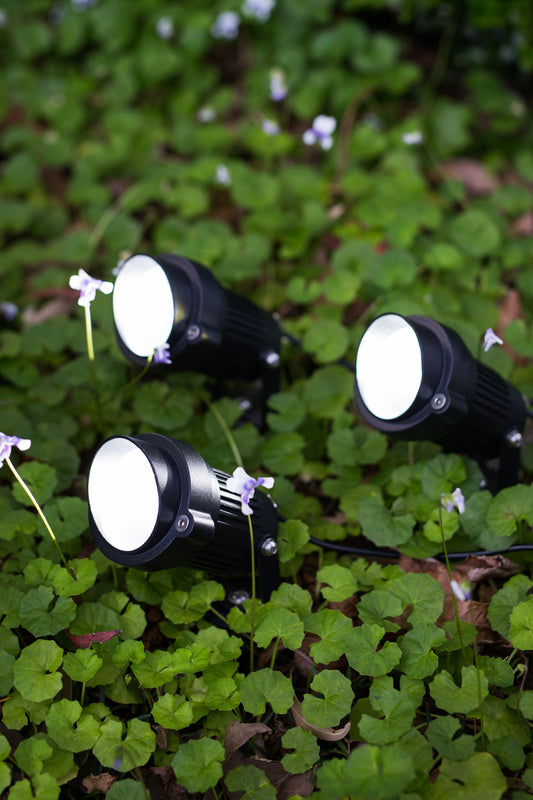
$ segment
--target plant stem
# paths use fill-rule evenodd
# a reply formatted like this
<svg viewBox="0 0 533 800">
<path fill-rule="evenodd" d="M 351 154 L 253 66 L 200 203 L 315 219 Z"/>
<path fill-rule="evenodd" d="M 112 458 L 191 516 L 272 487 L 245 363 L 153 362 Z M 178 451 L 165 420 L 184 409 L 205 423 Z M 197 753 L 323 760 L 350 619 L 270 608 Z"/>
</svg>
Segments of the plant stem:
<svg viewBox="0 0 533 800">
<path fill-rule="evenodd" d="M 87 349 L 90 366 L 96 405 L 96 414 L 99 425 L 102 419 L 102 408 L 96 370 L 94 348 L 92 330 L 92 324 L 90 308 L 90 303 L 85 306 L 85 325 L 86 333 Z"/>
<path fill-rule="evenodd" d="M 212 403 L 208 397 L 204 395 L 204 401 L 209 409 L 215 417 L 226 437 L 236 463 L 239 466 L 244 467 L 243 461 L 235 440 L 228 425 L 216 406 Z"/>
<path fill-rule="evenodd" d="M 273 671 L 274 667 L 276 658 L 279 645 L 281 637 L 278 635 L 275 643 L 271 659 L 270 667 Z"/>
<path fill-rule="evenodd" d="M 467 666 L 465 646 L 462 634 L 461 625 L 456 598 L 451 586 L 452 578 L 452 573 L 447 551 L 446 541 L 444 535 L 442 516 L 442 505 L 439 504 L 439 521 L 444 555 L 449 578 L 451 591 L 455 614 L 457 630 L 463 657 L 464 666 Z"/>
<path fill-rule="evenodd" d="M 154 354 L 155 353 L 151 353 L 147 358 L 146 362 L 144 366 L 140 372 L 131 380 L 120 389 L 121 392 L 129 390 L 133 386 L 142 379 L 149 369 L 153 360 Z"/>
<path fill-rule="evenodd" d="M 53 541 L 65 566 L 68 568 L 67 562 L 58 543 L 55 535 L 42 510 L 40 506 L 29 488 L 14 466 L 9 457 L 5 456 L 5 461 L 16 479 L 19 483 L 27 495 L 34 506 Z"/>
<path fill-rule="evenodd" d="M 251 591 L 252 595 L 251 600 L 251 620 L 250 643 L 250 672 L 254 672 L 254 640 L 255 626 L 256 604 L 256 586 L 255 563 L 255 550 L 253 530 L 251 518 L 251 514 L 248 517 L 250 537 L 251 559 Z"/>
</svg>

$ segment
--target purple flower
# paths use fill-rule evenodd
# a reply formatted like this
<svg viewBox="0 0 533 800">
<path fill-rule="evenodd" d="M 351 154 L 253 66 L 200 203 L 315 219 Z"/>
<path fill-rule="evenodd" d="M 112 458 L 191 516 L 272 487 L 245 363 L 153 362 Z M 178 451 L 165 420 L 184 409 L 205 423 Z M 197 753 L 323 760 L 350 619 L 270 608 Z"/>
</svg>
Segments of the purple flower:
<svg viewBox="0 0 533 800">
<path fill-rule="evenodd" d="M 484 334 L 483 345 L 483 349 L 486 353 L 495 344 L 503 345 L 504 343 L 502 339 L 491 329 L 493 328 L 488 328 Z"/>
<path fill-rule="evenodd" d="M 409 146 L 418 145 L 422 143 L 423 139 L 422 133 L 419 131 L 410 131 L 412 132 L 407 132 L 402 135 L 402 140 L 405 144 Z"/>
<path fill-rule="evenodd" d="M 2 301 L 0 304 L 0 310 L 2 314 L 7 321 L 12 321 L 17 315 L 19 310 L 17 306 L 13 303 L 6 301 Z"/>
<path fill-rule="evenodd" d="M 454 594 L 456 598 L 462 601 L 470 600 L 471 596 L 471 587 L 468 581 L 463 581 L 459 584 L 456 580 L 451 580 L 451 587 Z"/>
<path fill-rule="evenodd" d="M 256 487 L 263 486 L 268 489 L 272 488 L 275 480 L 271 477 L 260 477 L 255 479 L 248 475 L 242 467 L 237 467 L 234 471 L 232 476 L 227 479 L 226 486 L 228 490 L 240 495 L 241 499 L 241 509 L 242 513 L 248 516 L 254 512 L 248 503 L 253 498 Z"/>
<path fill-rule="evenodd" d="M 280 127 L 277 122 L 270 119 L 265 119 L 262 123 L 262 129 L 264 133 L 270 136 L 276 135 L 280 133 Z"/>
<path fill-rule="evenodd" d="M 81 292 L 78 301 L 79 306 L 89 307 L 91 302 L 95 299 L 96 291 L 99 290 L 106 294 L 112 293 L 113 287 L 113 283 L 93 278 L 80 268 L 78 275 L 71 276 L 69 282 L 70 287 Z"/>
<path fill-rule="evenodd" d="M 314 120 L 311 128 L 305 131 L 303 135 L 303 140 L 306 145 L 311 145 L 318 143 L 323 150 L 329 150 L 333 143 L 332 134 L 336 128 L 336 120 L 332 117 L 324 115 L 318 115 Z"/>
<path fill-rule="evenodd" d="M 226 11 L 219 14 L 211 27 L 211 33 L 214 38 L 221 39 L 234 40 L 239 34 L 240 16 L 236 12 L 230 11 Z"/>
<path fill-rule="evenodd" d="M 274 68 L 269 72 L 270 92 L 270 97 L 273 101 L 278 102 L 284 99 L 288 92 L 284 74 L 282 70 L 278 68 Z"/>
<path fill-rule="evenodd" d="M 16 447 L 22 451 L 27 450 L 31 445 L 31 440 L 27 439 L 22 439 L 16 436 L 9 436 L 3 433 L 0 433 L 0 467 L 2 466 L 5 459 L 11 456 L 12 447 Z"/>
<path fill-rule="evenodd" d="M 244 0 L 242 7 L 242 11 L 245 16 L 252 17 L 263 23 L 269 19 L 271 12 L 275 5 L 276 0 Z"/>
<path fill-rule="evenodd" d="M 168 16 L 163 16 L 157 21 L 156 26 L 156 32 L 158 37 L 164 40 L 169 40 L 173 37 L 174 33 L 174 24 L 172 19 Z"/>
<path fill-rule="evenodd" d="M 215 177 L 215 182 L 221 185 L 225 186 L 229 186 L 231 183 L 231 177 L 229 172 L 226 166 L 222 164 L 217 166 Z"/>
<path fill-rule="evenodd" d="M 441 505 L 447 512 L 451 512 L 455 506 L 461 515 L 465 510 L 465 499 L 459 487 L 457 488 L 450 494 L 442 494 L 440 499 Z"/>
<path fill-rule="evenodd" d="M 169 343 L 163 343 L 165 344 L 159 345 L 155 348 L 153 357 L 154 363 L 161 364 L 171 364 L 172 362 L 169 356 Z"/>
</svg>

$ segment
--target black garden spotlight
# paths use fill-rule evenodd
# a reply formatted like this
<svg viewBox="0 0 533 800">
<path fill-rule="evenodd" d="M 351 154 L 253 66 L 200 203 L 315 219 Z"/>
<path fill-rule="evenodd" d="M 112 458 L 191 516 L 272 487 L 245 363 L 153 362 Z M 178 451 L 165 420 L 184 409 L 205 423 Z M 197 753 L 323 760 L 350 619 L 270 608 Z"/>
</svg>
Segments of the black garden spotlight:
<svg viewBox="0 0 533 800">
<path fill-rule="evenodd" d="M 241 496 L 225 488 L 228 474 L 212 468 L 190 445 L 152 432 L 133 436 L 115 436 L 105 441 L 96 452 L 90 467 L 88 478 L 89 523 L 93 537 L 99 549 L 114 562 L 148 571 L 183 566 L 197 568 L 220 577 L 244 577 L 251 573 L 251 548 L 249 523 L 241 511 Z M 259 581 L 259 596 L 266 600 L 280 582 L 277 546 L 278 517 L 273 503 L 266 494 L 257 491 L 250 502 L 253 512 L 254 553 Z"/>
<path fill-rule="evenodd" d="M 374 320 L 364 333 L 356 356 L 355 401 L 363 419 L 371 426 L 395 438 L 411 441 L 430 440 L 442 445 L 445 450 L 463 453 L 479 462 L 484 472 L 488 488 L 493 492 L 517 482 L 522 434 L 527 414 L 525 403 L 519 392 L 492 369 L 475 359 L 456 332 L 430 318 L 418 315 L 405 317 L 394 313 L 386 313 Z"/>
<path fill-rule="evenodd" d="M 168 343 L 169 369 L 200 371 L 215 377 L 253 379 L 261 378 L 274 384 L 278 372 L 281 332 L 273 316 L 248 299 L 222 287 L 210 271 L 205 266 L 181 256 L 167 254 L 155 256 L 135 254 L 123 263 L 116 279 L 113 295 L 113 313 L 118 344 L 127 358 L 138 365 L 144 365 L 158 347 Z"/>
</svg>

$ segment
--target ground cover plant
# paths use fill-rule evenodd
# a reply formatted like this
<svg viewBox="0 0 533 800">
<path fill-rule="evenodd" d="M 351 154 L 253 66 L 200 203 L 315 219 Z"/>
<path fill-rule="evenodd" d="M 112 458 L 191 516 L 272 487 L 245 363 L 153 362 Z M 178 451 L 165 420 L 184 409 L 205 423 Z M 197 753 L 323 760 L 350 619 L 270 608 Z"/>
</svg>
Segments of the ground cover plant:
<svg viewBox="0 0 533 800">
<path fill-rule="evenodd" d="M 533 174 L 530 71 L 533 61 L 531 11 L 522 2 L 452 3 L 369 0 L 186 1 L 138 0 L 4 1 L 0 7 L 0 238 L 0 560 L 0 792 L 9 800 L 72 798 L 285 798 L 419 800 L 526 798 L 533 789 L 533 685 L 529 672 L 533 635 L 531 556 L 525 550 L 442 562 L 437 554 L 495 551 L 531 542 L 533 448 L 526 428 L 519 482 L 493 496 L 482 487 L 478 464 L 430 443 L 394 442 L 363 424 L 353 401 L 353 366 L 356 347 L 368 323 L 382 311 L 431 316 L 458 331 L 473 353 L 529 397 L 533 395 L 532 336 Z M 94 452 L 107 436 L 155 431 L 188 442 L 213 466 L 232 474 L 240 460 L 249 474 L 273 477 L 272 495 L 282 518 L 278 543 L 283 583 L 253 613 L 251 599 L 217 618 L 224 582 L 178 565 L 152 574 L 111 564 L 95 547 L 87 527 L 86 476 Z M 257 425 L 257 387 L 196 374 L 137 368 L 124 360 L 113 333 L 111 284 L 122 261 L 132 252 L 181 254 L 205 264 L 223 284 L 277 315 L 284 332 L 280 390 L 269 398 L 265 426 Z M 360 556 L 319 546 L 315 540 L 373 551 L 394 550 L 398 557 Z M 104 283 L 84 309 L 80 268 Z M 485 352 L 480 344 L 489 327 L 502 339 Z"/>
</svg>

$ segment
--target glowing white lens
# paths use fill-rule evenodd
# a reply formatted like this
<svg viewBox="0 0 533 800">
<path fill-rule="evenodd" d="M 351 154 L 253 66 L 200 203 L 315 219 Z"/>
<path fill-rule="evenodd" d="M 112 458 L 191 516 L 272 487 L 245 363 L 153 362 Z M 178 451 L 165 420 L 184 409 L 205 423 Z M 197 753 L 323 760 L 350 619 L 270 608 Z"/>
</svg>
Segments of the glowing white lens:
<svg viewBox="0 0 533 800">
<path fill-rule="evenodd" d="M 89 505 L 99 531 L 111 546 L 123 551 L 132 551 L 142 546 L 149 538 L 156 524 L 159 510 L 159 496 L 155 476 L 149 461 L 141 449 L 127 439 L 115 438 L 104 443 L 95 456 L 89 473 L 88 488 Z"/>
<path fill-rule="evenodd" d="M 374 321 L 366 331 L 359 346 L 356 363 L 356 378 L 359 392 L 365 405 L 373 415 L 385 420 L 397 418 L 407 411 L 415 400 L 422 381 L 422 362 L 420 345 L 415 331 L 406 320 L 396 314 L 387 314 Z"/>
<path fill-rule="evenodd" d="M 121 269 L 116 280 L 113 295 L 113 310 L 116 327 L 120 337 L 129 350 L 141 357 L 148 357 L 154 352 L 155 348 L 167 342 L 173 327 L 175 314 L 172 290 L 164 271 L 154 258 L 144 255 L 136 255 L 128 259 Z"/>
</svg>

